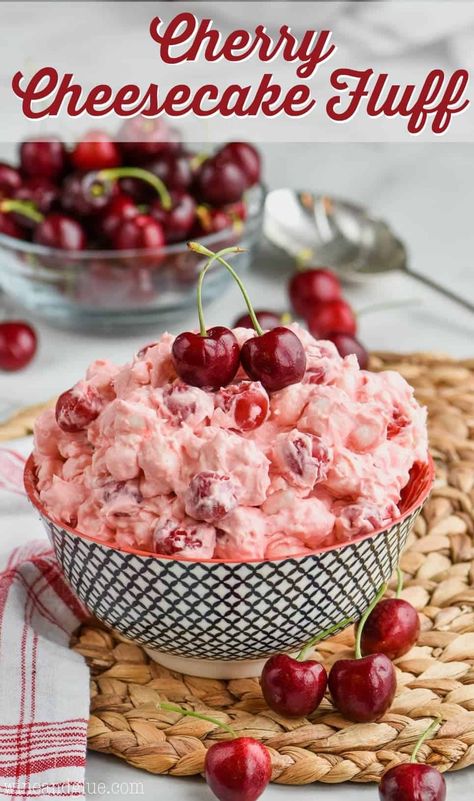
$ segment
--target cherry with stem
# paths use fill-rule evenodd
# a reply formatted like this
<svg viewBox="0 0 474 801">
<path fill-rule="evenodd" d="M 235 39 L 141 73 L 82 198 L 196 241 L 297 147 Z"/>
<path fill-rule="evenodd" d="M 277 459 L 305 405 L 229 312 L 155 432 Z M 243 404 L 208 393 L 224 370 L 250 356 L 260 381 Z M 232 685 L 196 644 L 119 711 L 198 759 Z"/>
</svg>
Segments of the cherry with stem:
<svg viewBox="0 0 474 801">
<path fill-rule="evenodd" d="M 300 651 L 298 655 L 294 658 L 287 654 L 278 654 L 271 657 L 265 664 L 262 672 L 261 681 L 262 693 L 269 707 L 278 713 L 287 717 L 303 717 L 311 714 L 319 707 L 327 687 L 327 673 L 325 668 L 320 662 L 306 658 L 311 649 L 320 641 L 352 623 L 352 619 L 346 619 L 313 637 Z"/>
<path fill-rule="evenodd" d="M 379 653 L 383 653 L 392 660 L 397 659 L 406 654 L 417 642 L 420 632 L 420 623 L 417 611 L 410 603 L 400 598 L 403 586 L 403 572 L 398 568 L 398 574 L 397 589 L 395 598 L 388 598 L 380 601 L 369 616 L 361 636 L 361 645 L 364 655 Z"/>
<path fill-rule="evenodd" d="M 279 326 L 265 333 L 260 325 L 245 287 L 239 276 L 231 266 L 223 257 L 222 252 L 215 254 L 204 246 L 196 242 L 189 242 L 188 247 L 193 251 L 217 260 L 225 267 L 235 280 L 241 291 L 245 301 L 252 324 L 258 336 L 248 339 L 244 344 L 240 353 L 240 357 L 243 368 L 252 380 L 261 382 L 267 391 L 272 392 L 301 381 L 304 376 L 306 368 L 306 357 L 302 343 L 293 331 L 283 326 Z"/>
<path fill-rule="evenodd" d="M 446 795 L 446 782 L 441 773 L 434 767 L 417 762 L 418 753 L 425 741 L 429 739 L 442 722 L 442 718 L 436 718 L 420 736 L 411 755 L 410 762 L 397 765 L 384 773 L 379 786 L 379 795 L 380 801 L 445 801 Z"/>
<path fill-rule="evenodd" d="M 336 661 L 331 668 L 328 679 L 328 685 L 335 706 L 347 719 L 356 722 L 371 722 L 377 720 L 389 709 L 396 692 L 396 674 L 391 661 L 385 654 L 379 652 L 365 656 L 362 655 L 361 642 L 365 624 L 370 615 L 383 596 L 386 590 L 386 584 L 384 584 L 362 617 L 356 633 L 355 654 L 355 659 L 345 659 Z"/>
<path fill-rule="evenodd" d="M 157 705 L 159 709 L 176 713 L 206 721 L 221 728 L 231 735 L 232 739 L 213 744 L 206 752 L 204 771 L 207 784 L 212 791 L 220 801 L 256 801 L 266 788 L 271 778 L 271 761 L 268 749 L 259 741 L 251 737 L 238 737 L 234 729 L 227 724 L 211 716 L 183 708 L 172 703 L 160 701 Z"/>
<path fill-rule="evenodd" d="M 232 331 L 225 327 L 217 326 L 207 330 L 204 317 L 202 298 L 202 290 L 204 278 L 208 270 L 216 259 L 221 260 L 225 254 L 242 252 L 238 246 L 224 249 L 215 254 L 207 250 L 208 261 L 200 273 L 197 288 L 197 306 L 200 332 L 183 332 L 176 337 L 172 347 L 172 356 L 177 375 L 190 386 L 205 387 L 215 390 L 225 386 L 230 383 L 236 374 L 240 363 L 240 350 L 238 342 Z"/>
</svg>

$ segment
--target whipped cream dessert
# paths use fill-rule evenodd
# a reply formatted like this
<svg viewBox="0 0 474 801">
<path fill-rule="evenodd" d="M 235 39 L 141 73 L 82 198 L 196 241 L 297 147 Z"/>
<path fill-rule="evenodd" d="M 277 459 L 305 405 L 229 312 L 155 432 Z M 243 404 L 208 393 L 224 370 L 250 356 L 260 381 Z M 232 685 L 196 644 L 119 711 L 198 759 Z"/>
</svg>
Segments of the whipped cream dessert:
<svg viewBox="0 0 474 801">
<path fill-rule="evenodd" d="M 62 406 L 61 428 L 52 409 L 43 412 L 36 421 L 34 454 L 39 495 L 50 517 L 107 543 L 179 558 L 237 560 L 287 557 L 342 542 L 389 525 L 399 514 L 400 495 L 414 463 L 427 461 L 426 414 L 413 397 L 413 390 L 397 372 L 374 373 L 360 370 L 355 356 L 341 358 L 332 342 L 316 340 L 296 323 L 290 327 L 303 343 L 308 367 L 302 381 L 270 394 L 240 369 L 232 383 L 214 392 L 186 385 L 176 376 L 171 353 L 173 337 L 169 334 L 139 352 L 130 364 L 120 367 L 98 360 L 88 368 L 86 377 L 73 388 L 74 421 L 69 419 L 67 404 Z M 240 345 L 256 333 L 249 329 L 233 329 Z"/>
</svg>

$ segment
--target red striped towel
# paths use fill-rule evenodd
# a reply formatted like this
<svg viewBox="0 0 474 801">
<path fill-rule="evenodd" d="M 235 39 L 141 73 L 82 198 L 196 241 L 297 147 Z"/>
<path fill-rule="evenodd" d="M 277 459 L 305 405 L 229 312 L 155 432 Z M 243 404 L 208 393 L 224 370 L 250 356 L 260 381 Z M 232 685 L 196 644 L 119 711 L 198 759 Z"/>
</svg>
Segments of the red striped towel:
<svg viewBox="0 0 474 801">
<path fill-rule="evenodd" d="M 68 648 L 70 636 L 85 616 L 85 612 L 64 581 L 51 550 L 45 541 L 35 541 L 13 552 L 4 572 L 0 574 L 0 799 L 31 799 L 84 798 L 84 779 L 89 692 L 88 670 L 81 657 Z M 18 490 L 18 483 L 12 478 L 12 491 Z"/>
</svg>

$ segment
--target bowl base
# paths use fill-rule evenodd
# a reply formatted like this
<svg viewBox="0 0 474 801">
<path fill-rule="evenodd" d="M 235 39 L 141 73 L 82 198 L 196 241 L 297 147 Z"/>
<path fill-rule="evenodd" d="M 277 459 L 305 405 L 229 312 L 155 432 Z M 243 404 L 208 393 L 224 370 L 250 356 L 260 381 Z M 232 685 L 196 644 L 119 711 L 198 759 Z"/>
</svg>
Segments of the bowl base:
<svg viewBox="0 0 474 801">
<path fill-rule="evenodd" d="M 153 660 L 167 669 L 187 675 L 205 678 L 224 680 L 259 677 L 267 658 L 229 661 L 225 660 L 212 660 L 182 657 L 167 653 L 164 653 L 149 647 L 144 647 L 146 652 Z"/>
</svg>

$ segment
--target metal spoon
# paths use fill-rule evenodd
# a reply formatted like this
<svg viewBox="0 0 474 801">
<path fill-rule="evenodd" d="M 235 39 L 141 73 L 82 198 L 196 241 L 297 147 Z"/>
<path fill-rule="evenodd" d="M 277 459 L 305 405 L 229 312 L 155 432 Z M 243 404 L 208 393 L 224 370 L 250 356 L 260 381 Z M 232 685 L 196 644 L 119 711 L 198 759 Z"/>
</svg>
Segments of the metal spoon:
<svg viewBox="0 0 474 801">
<path fill-rule="evenodd" d="M 409 266 L 406 247 L 385 222 L 373 216 L 363 207 L 340 199 L 287 188 L 271 191 L 266 198 L 263 228 L 265 235 L 270 242 L 297 260 L 312 260 L 330 267 L 344 277 L 361 280 L 377 274 L 394 270 L 401 270 L 420 282 L 443 294 L 473 312 L 474 304 L 431 279 L 415 271 Z"/>
</svg>

